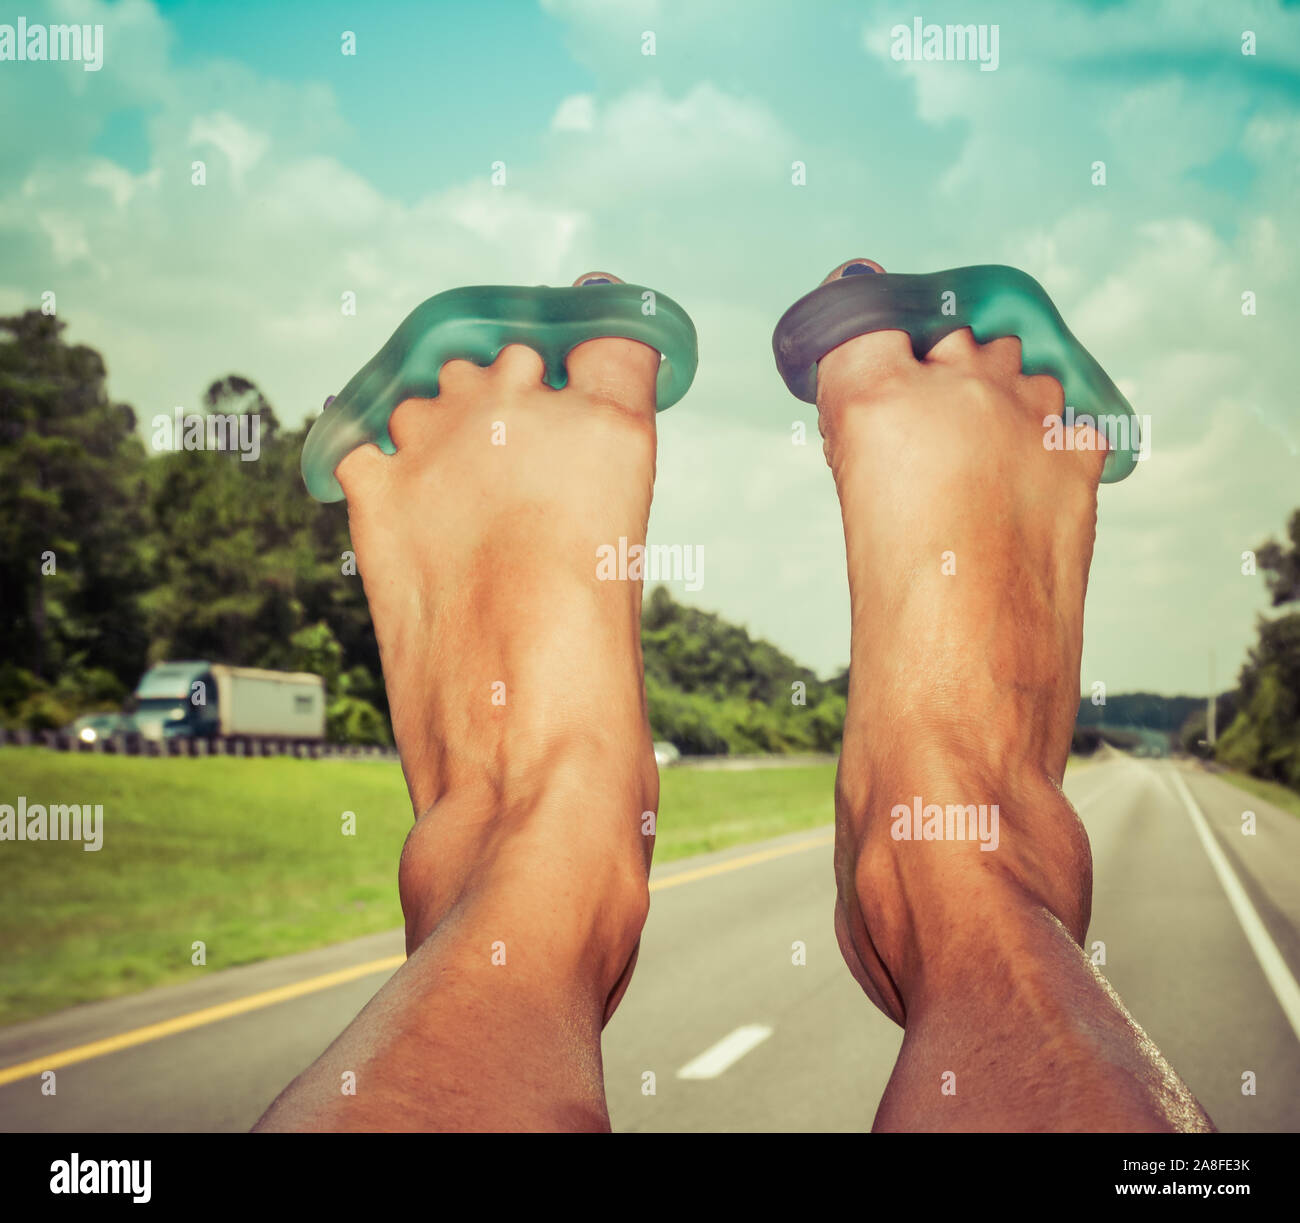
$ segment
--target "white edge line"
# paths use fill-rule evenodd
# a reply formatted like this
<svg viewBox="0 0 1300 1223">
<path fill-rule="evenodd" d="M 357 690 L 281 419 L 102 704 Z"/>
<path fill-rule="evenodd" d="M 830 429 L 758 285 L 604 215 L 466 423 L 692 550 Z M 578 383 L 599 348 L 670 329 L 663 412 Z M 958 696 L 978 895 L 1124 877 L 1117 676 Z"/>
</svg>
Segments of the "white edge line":
<svg viewBox="0 0 1300 1223">
<path fill-rule="evenodd" d="M 1225 855 L 1215 839 L 1203 814 L 1178 770 L 1173 768 L 1170 774 L 1188 812 L 1200 840 L 1264 974 L 1291 1026 L 1296 1038 L 1300 1041 L 1300 987 L 1252 904 Z"/>
<path fill-rule="evenodd" d="M 676 1078 L 681 1079 L 696 1080 L 716 1078 L 773 1034 L 771 1026 L 760 1024 L 749 1024 L 738 1028 L 693 1059 L 677 1071 Z"/>
</svg>

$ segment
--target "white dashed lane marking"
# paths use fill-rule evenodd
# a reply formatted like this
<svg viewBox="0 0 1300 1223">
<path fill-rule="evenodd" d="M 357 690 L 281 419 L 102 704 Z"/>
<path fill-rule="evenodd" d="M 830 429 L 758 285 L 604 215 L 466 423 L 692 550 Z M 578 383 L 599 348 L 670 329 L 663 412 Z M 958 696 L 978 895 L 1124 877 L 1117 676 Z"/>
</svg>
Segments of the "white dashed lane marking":
<svg viewBox="0 0 1300 1223">
<path fill-rule="evenodd" d="M 773 1028 L 762 1024 L 749 1024 L 738 1028 L 699 1055 L 677 1071 L 676 1078 L 695 1080 L 716 1078 L 773 1034 Z"/>
</svg>

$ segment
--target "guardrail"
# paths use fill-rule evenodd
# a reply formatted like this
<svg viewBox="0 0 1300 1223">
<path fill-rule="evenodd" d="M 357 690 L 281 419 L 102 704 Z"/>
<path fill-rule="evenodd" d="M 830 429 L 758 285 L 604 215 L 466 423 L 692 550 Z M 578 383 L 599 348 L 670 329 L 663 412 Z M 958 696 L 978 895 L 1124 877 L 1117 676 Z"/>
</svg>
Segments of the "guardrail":
<svg viewBox="0 0 1300 1223">
<path fill-rule="evenodd" d="M 61 731 L 46 730 L 38 732 L 0 728 L 0 746 L 41 746 L 57 751 L 137 756 L 194 758 L 212 756 L 260 757 L 281 756 L 309 759 L 355 759 L 398 760 L 398 754 L 394 749 L 381 746 L 338 744 L 321 741 L 253 736 L 221 736 L 210 738 L 174 738 L 158 740 L 135 734 L 120 733 L 87 742 Z"/>
</svg>

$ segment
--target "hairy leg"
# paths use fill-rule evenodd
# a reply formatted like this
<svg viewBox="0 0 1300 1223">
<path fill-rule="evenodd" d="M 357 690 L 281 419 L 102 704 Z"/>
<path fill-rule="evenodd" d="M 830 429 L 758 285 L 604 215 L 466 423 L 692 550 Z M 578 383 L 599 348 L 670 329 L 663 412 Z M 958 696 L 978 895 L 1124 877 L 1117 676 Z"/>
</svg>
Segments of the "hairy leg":
<svg viewBox="0 0 1300 1223">
<path fill-rule="evenodd" d="M 830 352 L 819 366 L 818 418 L 843 511 L 852 605 L 852 655 L 848 709 L 836 793 L 837 936 L 849 967 L 872 1001 L 905 1028 L 904 1044 L 875 1121 L 880 1130 L 1204 1130 L 1211 1125 L 1198 1103 L 1081 950 L 1091 907 L 1091 854 L 1083 826 L 1061 788 L 1078 702 L 1084 596 L 1092 554 L 1104 443 L 1083 426 L 1071 451 L 1044 448 L 1045 418 L 1061 417 L 1061 385 L 1049 376 L 1023 376 L 1018 339 L 979 345 L 962 329 L 917 362 L 904 332 L 881 332 L 857 338 Z M 968 839 L 903 839 L 916 806 L 999 811 L 996 849 Z"/>
<path fill-rule="evenodd" d="M 399 883 L 409 959 L 323 1055 L 285 1090 L 258 1124 L 260 1129 L 608 1129 L 599 1035 L 628 981 L 647 909 L 651 838 L 642 832 L 642 813 L 657 807 L 658 782 L 646 713 L 640 651 L 640 582 L 596 580 L 598 546 L 644 543 L 654 478 L 656 352 L 636 342 L 606 339 L 583 344 L 569 356 L 570 383 L 558 393 L 542 384 L 542 358 L 523 346 L 508 347 L 489 369 L 458 360 L 444 365 L 438 398 L 401 404 L 389 424 L 398 452 L 389 458 L 372 445 L 353 452 L 337 468 L 348 499 L 352 535 L 382 656 L 395 733 L 417 821 L 401 856 Z M 355 1076 L 355 1095 L 341 1090 L 348 1071 Z"/>
</svg>

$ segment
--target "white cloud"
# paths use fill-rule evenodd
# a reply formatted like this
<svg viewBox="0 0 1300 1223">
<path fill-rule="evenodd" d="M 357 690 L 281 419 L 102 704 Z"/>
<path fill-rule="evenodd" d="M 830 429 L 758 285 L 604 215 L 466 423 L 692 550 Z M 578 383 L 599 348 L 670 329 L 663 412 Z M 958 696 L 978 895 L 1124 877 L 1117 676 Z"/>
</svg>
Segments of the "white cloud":
<svg viewBox="0 0 1300 1223">
<path fill-rule="evenodd" d="M 210 379 L 236 370 L 257 380 L 289 423 L 336 391 L 424 296 L 465 282 L 561 283 L 594 266 L 661 289 L 690 309 L 700 331 L 702 366 L 691 396 L 662 417 L 655 537 L 706 544 L 706 584 L 695 600 L 748 624 L 823 671 L 846 661 L 848 614 L 838 509 L 814 427 L 805 449 L 790 445 L 790 422 L 815 416 L 787 394 L 773 370 L 769 335 L 779 313 L 841 259 L 863 253 L 900 272 L 987 261 L 1022 265 L 1047 286 L 1073 330 L 1154 419 L 1156 456 L 1122 485 L 1102 489 L 1101 527 L 1089 604 L 1088 667 L 1118 687 L 1183 687 L 1189 654 L 1215 643 L 1223 660 L 1238 657 L 1250 637 L 1260 584 L 1220 582 L 1219 568 L 1281 526 L 1296 497 L 1299 361 L 1287 310 L 1298 268 L 1294 181 L 1300 121 L 1261 91 L 1247 119 L 1241 73 L 1300 59 L 1300 40 L 1280 37 L 1276 10 L 1253 4 L 1226 34 L 1210 7 L 1174 3 L 1082 13 L 1059 3 L 1023 8 L 1003 29 L 1000 70 L 983 74 L 966 65 L 896 64 L 865 53 L 858 77 L 807 80 L 839 98 L 800 115 L 770 77 L 745 66 L 747 8 L 552 0 L 599 85 L 584 77 L 558 105 L 532 159 L 512 161 L 506 188 L 469 180 L 405 201 L 386 193 L 334 154 L 347 123 L 327 86 L 268 81 L 242 65 L 171 62 L 168 25 L 145 3 L 74 6 L 107 26 L 105 68 L 99 76 L 104 104 L 147 108 L 150 167 L 139 175 L 87 153 L 97 128 L 86 108 L 58 105 L 63 78 L 0 74 L 0 105 L 28 123 L 0 129 L 0 225 L 20 258 L 6 259 L 0 301 L 10 307 L 53 287 L 75 336 L 105 352 L 114 393 L 146 416 L 195 399 Z M 1219 153 L 1246 159 L 1252 175 L 1247 195 L 1203 194 L 1187 173 Z M 794 47 L 825 19 L 815 10 L 784 9 L 780 37 Z M 1180 75 L 1179 56 L 1224 55 L 1223 72 Z M 1261 32 L 1260 59 L 1243 66 L 1234 41 L 1254 21 Z M 1145 56 L 1157 66 L 1120 86 L 1117 60 Z M 1092 189 L 1087 170 L 1096 156 L 1109 161 L 1110 186 Z M 884 5 L 864 27 L 864 41 L 899 18 Z M 207 187 L 190 186 L 189 161 L 210 156 Z M 791 186 L 791 158 L 809 160 L 809 186 Z M 659 30 L 659 56 L 640 56 L 640 32 Z M 1240 293 L 1257 292 L 1259 315 L 1242 317 Z M 342 292 L 358 293 L 358 317 L 340 314 Z M 937 1 L 926 20 L 952 20 Z"/>
<path fill-rule="evenodd" d="M 215 147 L 227 160 L 232 181 L 237 190 L 242 187 L 244 178 L 262 159 L 271 142 L 265 133 L 251 129 L 224 111 L 213 114 L 194 118 L 187 133 L 187 142 L 194 145 Z"/>
<path fill-rule="evenodd" d="M 595 124 L 595 100 L 592 94 L 580 94 L 567 97 L 558 106 L 551 122 L 551 128 L 555 131 L 569 131 L 588 132 L 592 130 Z"/>
</svg>

